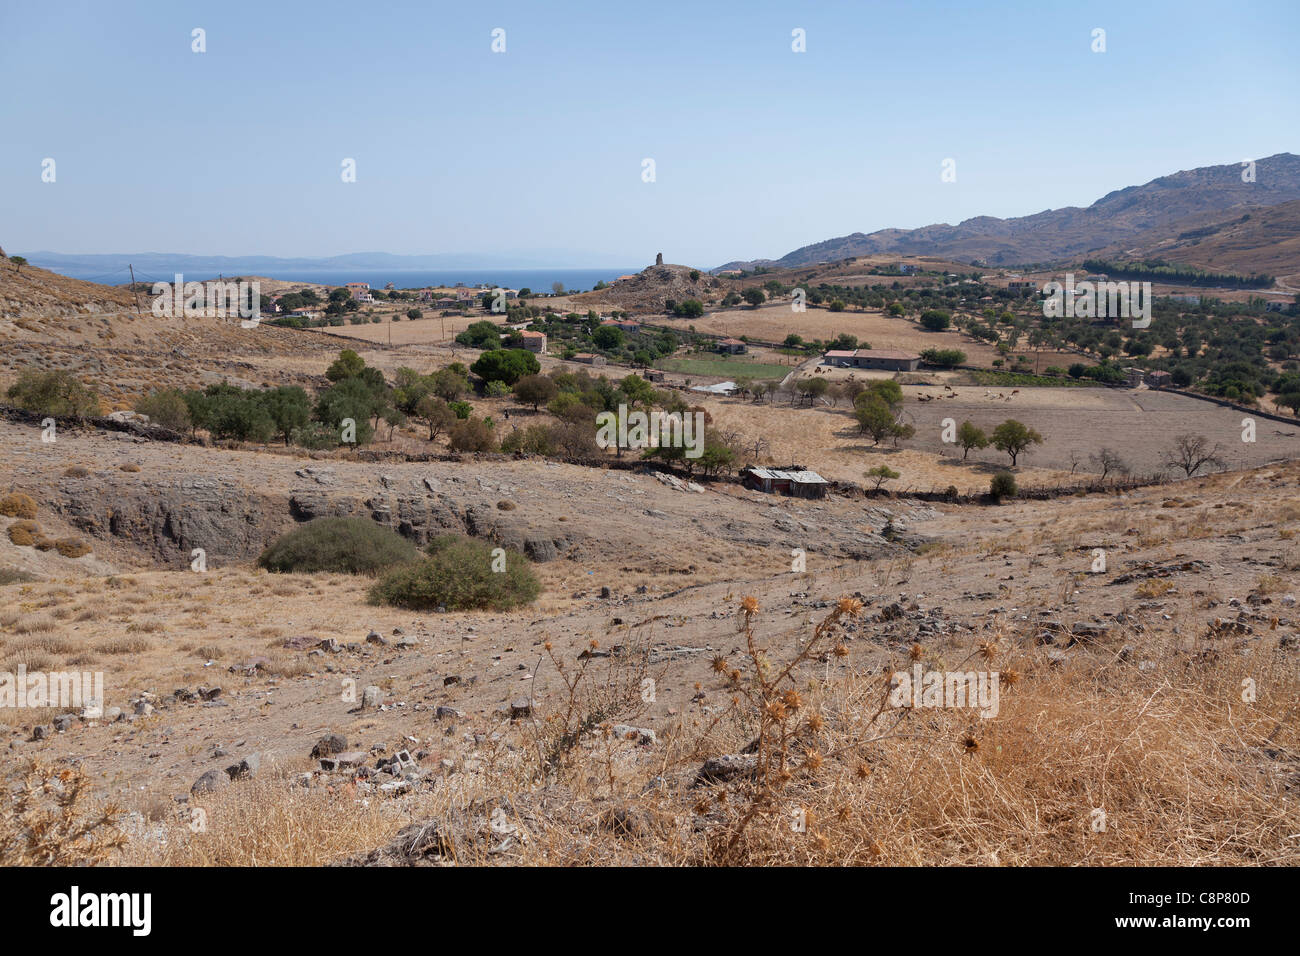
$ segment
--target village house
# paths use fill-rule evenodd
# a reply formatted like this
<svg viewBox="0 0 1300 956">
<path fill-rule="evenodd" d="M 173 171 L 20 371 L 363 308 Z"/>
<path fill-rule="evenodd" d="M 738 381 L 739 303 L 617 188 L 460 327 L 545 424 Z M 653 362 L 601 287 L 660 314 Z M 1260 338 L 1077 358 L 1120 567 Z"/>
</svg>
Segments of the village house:
<svg viewBox="0 0 1300 956">
<path fill-rule="evenodd" d="M 1172 376 L 1170 372 L 1162 370 L 1147 372 L 1146 379 L 1146 384 L 1152 388 L 1157 388 L 1166 387 L 1171 384 Z"/>
<path fill-rule="evenodd" d="M 572 357 L 572 361 L 595 366 L 603 366 L 607 364 L 606 358 L 600 355 L 591 353 L 577 353 Z"/>
<path fill-rule="evenodd" d="M 753 466 L 746 467 L 741 473 L 742 483 L 744 487 L 765 492 L 805 498 L 822 498 L 826 495 L 828 482 L 815 472 L 796 465 L 783 469 L 772 469 Z"/>
<path fill-rule="evenodd" d="M 728 354 L 742 354 L 747 352 L 747 346 L 743 341 L 733 338 L 726 338 L 721 340 L 717 343 L 716 350 L 721 353 Z"/>
<path fill-rule="evenodd" d="M 345 288 L 351 293 L 353 300 L 362 303 L 369 303 L 374 301 L 370 291 L 370 287 L 368 283 L 360 282 L 354 282 L 345 284 Z"/>
<path fill-rule="evenodd" d="M 1142 386 L 1144 382 L 1144 370 L 1136 367 L 1125 367 L 1123 370 L 1126 376 L 1126 386 L 1130 388 L 1138 388 Z"/>
<path fill-rule="evenodd" d="M 529 330 L 524 330 L 520 333 L 523 339 L 524 348 L 530 352 L 541 354 L 546 352 L 547 337 L 545 333 Z"/>
<path fill-rule="evenodd" d="M 619 328 L 626 332 L 638 332 L 640 329 L 640 324 L 636 322 L 628 320 L 605 319 L 600 322 L 601 326 L 611 326 Z"/>
<path fill-rule="evenodd" d="M 881 349 L 856 349 L 854 350 L 830 350 L 823 356 L 823 364 L 840 367 L 897 371 L 916 371 L 922 358 L 919 354 L 899 350 Z"/>
</svg>

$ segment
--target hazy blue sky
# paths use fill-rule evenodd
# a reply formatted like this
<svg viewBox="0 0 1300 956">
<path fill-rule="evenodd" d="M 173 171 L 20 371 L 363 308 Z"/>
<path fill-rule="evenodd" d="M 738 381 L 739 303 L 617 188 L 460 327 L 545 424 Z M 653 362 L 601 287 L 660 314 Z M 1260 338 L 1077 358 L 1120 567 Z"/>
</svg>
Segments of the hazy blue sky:
<svg viewBox="0 0 1300 956">
<path fill-rule="evenodd" d="M 403 253 L 544 251 L 558 265 L 646 264 L 661 250 L 668 261 L 710 267 L 734 258 L 777 257 L 801 245 L 844 234 L 1088 204 L 1109 191 L 1182 169 L 1298 150 L 1300 2 L 908 2 L 782 3 L 640 2 L 469 3 L 403 2 L 3 2 L 0 17 L 0 242 L 9 250 L 311 256 L 367 251 Z M 943 159 L 956 159 L 957 183 L 940 182 Z M 190 51 L 195 27 L 206 29 L 207 53 Z M 1091 52 L 1091 31 L 1106 29 L 1106 53 Z M 57 182 L 41 182 L 42 159 L 56 160 Z M 357 182 L 341 182 L 341 162 L 356 159 Z M 807 53 L 791 52 L 794 28 L 806 30 Z M 491 31 L 506 30 L 506 53 L 493 54 Z M 655 159 L 656 182 L 642 182 L 642 159 Z"/>
</svg>

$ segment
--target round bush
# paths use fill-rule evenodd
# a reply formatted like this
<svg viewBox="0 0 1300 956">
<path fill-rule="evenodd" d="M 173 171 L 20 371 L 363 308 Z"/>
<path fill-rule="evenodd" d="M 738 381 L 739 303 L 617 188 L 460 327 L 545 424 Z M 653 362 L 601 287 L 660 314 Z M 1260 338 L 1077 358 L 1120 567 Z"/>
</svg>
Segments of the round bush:
<svg viewBox="0 0 1300 956">
<path fill-rule="evenodd" d="M 450 610 L 486 609 L 505 610 L 531 603 L 540 592 L 540 584 L 526 558 L 516 552 L 504 552 L 504 570 L 496 571 L 492 567 L 502 567 L 501 554 L 494 556 L 494 549 L 489 543 L 457 536 L 447 536 L 433 540 L 428 549 L 429 557 L 418 562 L 393 568 L 371 588 L 369 599 L 371 604 L 386 604 L 411 610 L 426 611 L 444 607 Z"/>
<path fill-rule="evenodd" d="M 36 539 L 41 533 L 40 527 L 35 521 L 27 520 L 20 520 L 11 524 L 7 530 L 7 534 L 11 542 L 17 547 L 34 546 Z"/>
<path fill-rule="evenodd" d="M 1014 476 L 1009 472 L 1002 471 L 995 474 L 992 478 L 990 484 L 990 495 L 995 499 L 999 500 L 1004 497 L 1014 497 L 1018 490 Z"/>
<path fill-rule="evenodd" d="M 90 553 L 92 549 L 80 538 L 70 537 L 55 540 L 54 545 L 61 555 L 71 558 L 78 558 Z"/>
<path fill-rule="evenodd" d="M 11 493 L 0 497 L 0 515 L 28 519 L 34 518 L 38 510 L 38 506 L 34 499 L 24 493 Z"/>
<path fill-rule="evenodd" d="M 264 550 L 258 559 L 258 565 L 272 572 L 287 573 L 332 572 L 356 574 L 374 574 L 401 563 L 415 561 L 420 554 L 413 544 L 395 532 L 367 519 L 359 518 L 326 517 L 315 519 L 281 537 Z"/>
</svg>

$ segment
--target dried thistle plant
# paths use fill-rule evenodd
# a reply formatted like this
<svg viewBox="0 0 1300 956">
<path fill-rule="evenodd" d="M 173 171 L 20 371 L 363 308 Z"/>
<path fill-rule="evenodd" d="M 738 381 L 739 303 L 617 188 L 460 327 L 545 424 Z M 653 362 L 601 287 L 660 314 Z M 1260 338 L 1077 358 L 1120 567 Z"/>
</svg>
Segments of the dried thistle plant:
<svg viewBox="0 0 1300 956">
<path fill-rule="evenodd" d="M 117 826 L 123 812 L 116 805 L 94 806 L 90 794 L 90 780 L 81 768 L 55 768 L 33 760 L 24 770 L 21 782 L 0 809 L 0 864 L 8 866 L 47 866 L 96 865 L 104 862 L 126 843 L 126 836 Z"/>
</svg>

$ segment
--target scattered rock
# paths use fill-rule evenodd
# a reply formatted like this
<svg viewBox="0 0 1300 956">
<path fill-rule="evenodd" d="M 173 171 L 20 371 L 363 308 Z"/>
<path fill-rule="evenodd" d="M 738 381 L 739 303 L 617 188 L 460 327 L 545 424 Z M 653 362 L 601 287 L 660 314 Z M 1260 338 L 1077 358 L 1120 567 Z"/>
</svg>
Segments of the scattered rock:
<svg viewBox="0 0 1300 956">
<path fill-rule="evenodd" d="M 707 759 L 697 773 L 694 785 L 713 782 L 724 782 L 742 776 L 753 775 L 757 768 L 757 755 L 735 754 L 727 754 Z"/>
<path fill-rule="evenodd" d="M 191 788 L 191 794 L 198 794 L 216 791 L 230 785 L 231 778 L 227 773 L 219 770 L 210 770 L 201 775 Z"/>
<path fill-rule="evenodd" d="M 260 754 L 252 753 L 242 759 L 239 763 L 227 768 L 226 772 L 232 780 L 246 778 L 255 776 L 260 767 Z"/>
<path fill-rule="evenodd" d="M 330 756 L 347 751 L 348 743 L 347 738 L 340 734 L 329 734 L 320 738 L 313 747 L 310 755 L 313 759 Z"/>
<path fill-rule="evenodd" d="M 634 740 L 638 745 L 648 746 L 656 743 L 655 731 L 647 728 L 640 728 L 624 724 L 619 724 L 610 728 L 613 735 L 621 739 Z"/>
</svg>

